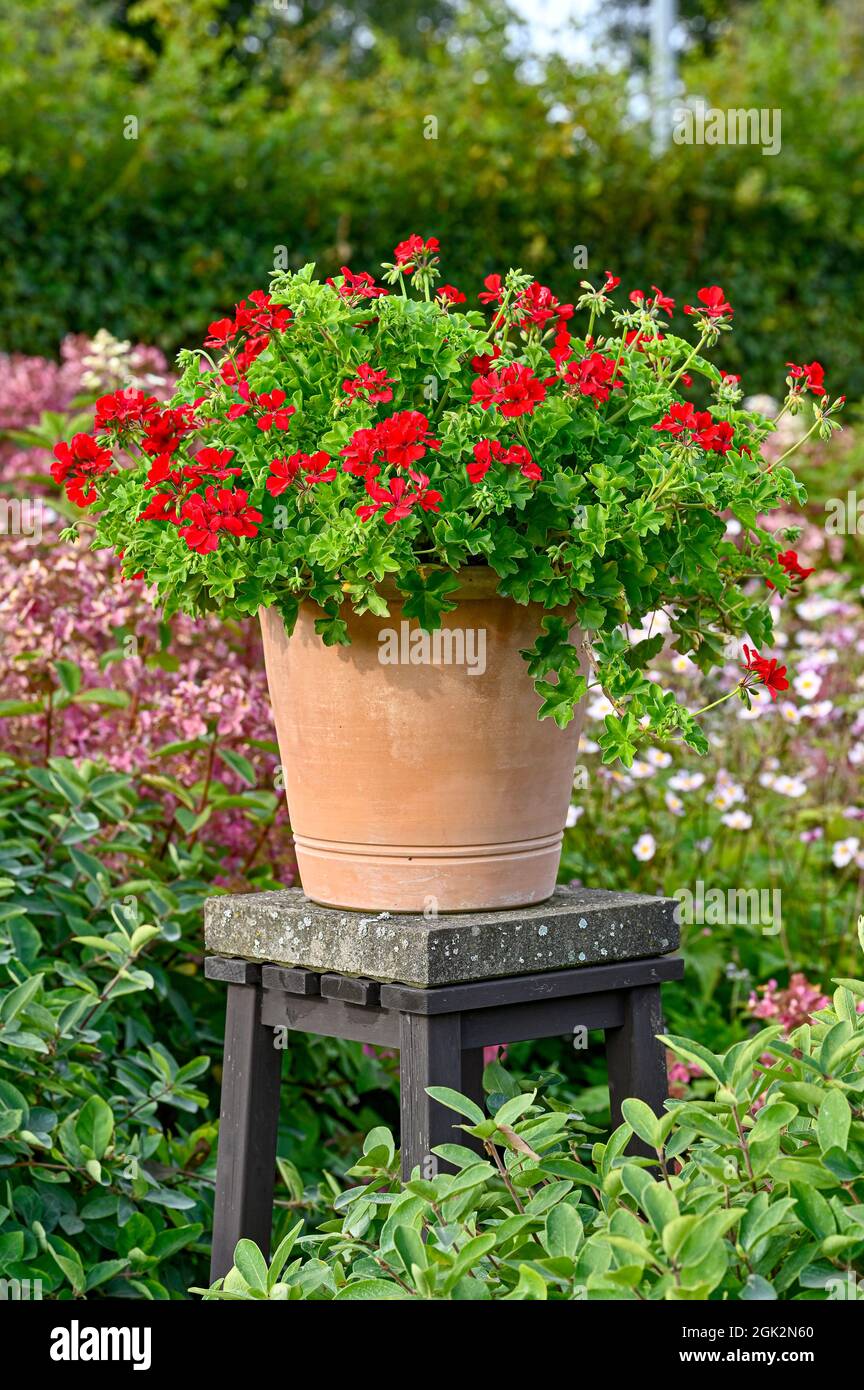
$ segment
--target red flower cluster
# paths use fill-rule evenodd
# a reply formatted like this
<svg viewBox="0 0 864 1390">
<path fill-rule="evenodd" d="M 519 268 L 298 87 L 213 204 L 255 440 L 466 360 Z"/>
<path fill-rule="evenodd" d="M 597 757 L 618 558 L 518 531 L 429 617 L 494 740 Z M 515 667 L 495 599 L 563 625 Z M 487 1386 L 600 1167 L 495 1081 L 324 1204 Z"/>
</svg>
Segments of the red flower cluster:
<svg viewBox="0 0 864 1390">
<path fill-rule="evenodd" d="M 199 422 L 195 415 L 195 407 L 187 403 L 174 408 L 168 407 L 144 419 L 145 432 L 140 446 L 144 452 L 154 457 L 163 454 L 172 454 L 178 449 L 183 439 L 198 428 Z"/>
<path fill-rule="evenodd" d="M 266 485 L 267 491 L 274 497 L 281 495 L 298 479 L 301 472 L 303 473 L 302 484 L 304 488 L 323 482 L 331 481 L 338 476 L 338 470 L 336 466 L 328 467 L 332 461 L 326 451 L 317 451 L 311 455 L 299 451 L 287 459 L 279 457 L 272 459 L 270 466 L 270 473 Z"/>
<path fill-rule="evenodd" d="M 178 519 L 178 510 L 192 491 L 208 479 L 223 482 L 229 478 L 241 476 L 242 468 L 229 466 L 234 456 L 234 450 L 206 447 L 199 450 L 192 463 L 173 468 L 170 454 L 164 454 L 157 457 L 151 466 L 144 484 L 145 489 L 166 488 L 170 490 L 157 492 L 137 520 L 161 520 L 176 523 Z"/>
<path fill-rule="evenodd" d="M 55 463 L 51 467 L 51 476 L 56 483 L 64 485 L 68 499 L 80 507 L 90 506 L 96 499 L 97 493 L 93 483 L 94 478 L 112 469 L 113 457 L 110 450 L 105 448 L 93 437 L 84 433 L 75 433 L 70 443 L 60 442 L 54 448 Z"/>
<path fill-rule="evenodd" d="M 232 490 L 207 486 L 204 495 L 194 494 L 188 497 L 183 504 L 178 520 L 179 532 L 191 550 L 203 555 L 216 550 L 219 543 L 219 531 L 224 530 L 236 537 L 252 537 L 256 535 L 258 527 L 263 518 L 260 512 L 248 505 L 248 493 L 242 489 Z"/>
<path fill-rule="evenodd" d="M 339 451 L 344 460 L 343 470 L 358 476 L 365 476 L 370 466 L 376 465 L 376 459 L 380 455 L 384 464 L 407 468 L 425 455 L 427 449 L 440 449 L 440 441 L 429 436 L 430 422 L 422 413 L 410 410 L 396 413 L 371 428 L 357 430 L 347 445 Z"/>
<path fill-rule="evenodd" d="M 244 378 L 250 366 L 269 344 L 273 332 L 284 332 L 294 315 L 287 306 L 274 306 L 271 295 L 256 289 L 247 299 L 236 305 L 234 317 L 225 317 L 210 324 L 204 346 L 228 350 L 232 354 L 224 360 L 219 372 L 226 384 L 235 385 Z"/>
<path fill-rule="evenodd" d="M 454 286 L 447 284 L 439 286 L 436 292 L 436 298 L 441 301 L 444 307 L 451 305 L 458 305 L 466 302 L 466 296 Z"/>
<path fill-rule="evenodd" d="M 702 313 L 713 319 L 722 317 L 727 314 L 731 317 L 733 313 L 732 307 L 725 299 L 724 291 L 718 286 L 704 287 L 698 291 L 697 297 L 700 302 L 699 306 L 684 305 L 684 312 L 689 315 Z"/>
<path fill-rule="evenodd" d="M 386 288 L 375 285 L 373 277 L 367 272 L 353 273 L 347 266 L 341 267 L 342 282 L 338 287 L 332 278 L 327 279 L 327 283 L 343 299 L 354 301 L 359 301 L 365 299 L 375 299 L 386 296 L 389 292 Z"/>
<path fill-rule="evenodd" d="M 696 411 L 691 402 L 674 402 L 666 416 L 651 428 L 667 433 L 691 446 L 698 446 L 704 450 L 724 454 L 733 446 L 733 426 L 727 422 L 715 422 L 708 411 Z"/>
<path fill-rule="evenodd" d="M 410 275 L 414 272 L 418 260 L 428 263 L 432 258 L 437 257 L 440 250 L 440 244 L 438 238 L 431 237 L 426 241 L 418 234 L 413 234 L 398 244 L 393 252 L 395 262 L 399 267 L 403 274 Z"/>
<path fill-rule="evenodd" d="M 413 507 L 418 504 L 424 510 L 437 511 L 442 494 L 429 488 L 429 478 L 424 474 L 407 469 L 410 478 L 416 486 L 411 490 L 406 479 L 398 476 L 389 480 L 385 487 L 377 482 L 378 466 L 373 464 L 367 471 L 365 480 L 366 492 L 373 501 L 356 507 L 356 514 L 365 522 L 380 510 L 386 508 L 384 519 L 386 524 L 391 525 L 409 515 Z"/>
<path fill-rule="evenodd" d="M 101 397 L 96 402 L 95 409 L 94 430 L 99 431 L 116 431 L 119 435 L 127 432 L 130 428 L 145 425 L 159 412 L 159 405 L 156 397 L 146 395 L 141 389 L 125 388 Z"/>
<path fill-rule="evenodd" d="M 665 312 L 671 319 L 673 312 L 675 301 L 663 293 L 655 284 L 651 286 L 654 293 L 654 298 L 647 297 L 644 292 L 638 289 L 630 292 L 629 297 L 631 302 L 647 309 L 656 308 Z"/>
<path fill-rule="evenodd" d="M 549 288 L 534 281 L 518 296 L 515 302 L 516 311 L 520 314 L 519 325 L 525 331 L 532 325 L 544 328 L 551 318 L 557 319 L 559 324 L 572 317 L 575 307 L 571 304 L 561 304 Z"/>
<path fill-rule="evenodd" d="M 342 384 L 343 390 L 352 401 L 364 397 L 371 403 L 385 403 L 392 400 L 393 394 L 391 387 L 392 383 L 385 370 L 376 370 L 370 367 L 368 363 L 362 363 L 358 368 L 356 377 L 344 380 Z"/>
<path fill-rule="evenodd" d="M 205 346 L 224 347 L 233 339 L 241 335 L 259 336 L 284 331 L 293 317 L 291 309 L 284 306 L 274 306 L 270 295 L 263 291 L 257 290 L 235 307 L 235 316 L 221 319 L 210 324 Z"/>
<path fill-rule="evenodd" d="M 546 398 L 546 384 L 535 376 L 529 367 L 515 363 L 510 363 L 499 370 L 493 370 L 474 380 L 472 391 L 472 403 L 481 405 L 484 410 L 496 405 L 504 417 L 511 418 L 532 413 L 538 404 Z"/>
<path fill-rule="evenodd" d="M 814 571 L 813 567 L 806 568 L 801 565 L 796 551 L 791 549 L 781 553 L 777 557 L 777 563 L 788 577 L 796 581 L 806 580 Z M 773 590 L 777 587 L 766 577 L 766 586 Z"/>
<path fill-rule="evenodd" d="M 231 420 L 242 417 L 251 409 L 257 413 L 256 425 L 259 430 L 268 431 L 272 428 L 282 431 L 289 428 L 290 417 L 297 409 L 292 405 L 285 407 L 286 393 L 278 389 L 268 393 L 259 394 L 251 390 L 247 382 L 241 381 L 238 390 L 243 403 L 231 405 L 226 416 Z"/>
<path fill-rule="evenodd" d="M 819 362 L 815 361 L 811 363 L 799 366 L 791 362 L 787 362 L 790 377 L 801 383 L 797 390 L 801 391 L 808 389 L 816 395 L 825 395 L 824 378 L 824 369 Z"/>
<path fill-rule="evenodd" d="M 536 463 L 527 447 L 520 445 L 514 445 L 507 449 L 498 441 L 484 438 L 477 442 L 473 447 L 474 463 L 465 465 L 469 481 L 473 484 L 479 483 L 484 478 L 494 462 L 517 466 L 524 477 L 534 481 L 540 480 L 543 472 Z"/>
<path fill-rule="evenodd" d="M 744 644 L 743 649 L 745 660 L 743 668 L 747 674 L 743 683 L 745 687 L 755 682 L 764 684 L 769 691 L 772 701 L 776 700 L 778 693 L 788 689 L 789 683 L 786 677 L 787 667 L 778 665 L 776 658 L 762 658 L 757 651 Z M 751 674 L 754 680 L 748 679 Z"/>
<path fill-rule="evenodd" d="M 579 394 L 594 399 L 597 407 L 609 399 L 611 389 L 623 389 L 623 380 L 617 375 L 615 360 L 595 351 L 579 361 L 562 362 L 558 370 L 567 385 L 574 388 Z"/>
</svg>

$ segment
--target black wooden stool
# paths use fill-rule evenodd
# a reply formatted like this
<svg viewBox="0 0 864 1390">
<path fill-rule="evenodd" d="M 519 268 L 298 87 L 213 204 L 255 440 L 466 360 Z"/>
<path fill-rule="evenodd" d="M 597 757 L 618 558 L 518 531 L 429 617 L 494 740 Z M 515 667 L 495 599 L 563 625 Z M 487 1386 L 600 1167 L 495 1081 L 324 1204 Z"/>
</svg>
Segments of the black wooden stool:
<svg viewBox="0 0 864 1390">
<path fill-rule="evenodd" d="M 674 955 L 658 956 L 422 988 L 221 955 L 206 960 L 206 975 L 228 986 L 211 1280 L 224 1276 L 232 1265 L 236 1241 L 247 1236 L 268 1252 L 271 1234 L 282 1053 L 273 1031 L 287 1029 L 399 1048 L 400 1058 L 402 1175 L 408 1177 L 418 1164 L 422 1172 L 436 1146 L 453 1139 L 454 1114 L 428 1096 L 427 1086 L 448 1086 L 482 1104 L 483 1047 L 572 1033 L 578 1027 L 604 1030 L 613 1126 L 621 1122 L 621 1101 L 635 1095 L 660 1114 L 668 1093 L 664 1049 L 655 1036 L 662 1031 L 660 985 L 683 975 L 683 961 Z"/>
</svg>

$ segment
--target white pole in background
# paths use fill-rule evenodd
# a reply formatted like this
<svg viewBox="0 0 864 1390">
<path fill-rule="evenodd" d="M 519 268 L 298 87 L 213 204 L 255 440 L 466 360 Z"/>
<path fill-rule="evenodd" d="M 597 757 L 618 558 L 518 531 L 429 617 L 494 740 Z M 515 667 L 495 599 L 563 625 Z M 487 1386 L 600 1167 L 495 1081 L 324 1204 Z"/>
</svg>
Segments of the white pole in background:
<svg viewBox="0 0 864 1390">
<path fill-rule="evenodd" d="M 675 76 L 675 62 L 671 42 L 671 35 L 676 19 L 676 0 L 651 0 L 650 30 L 651 52 L 651 120 L 652 148 L 655 155 L 660 155 L 668 147 L 671 131 Z"/>
</svg>

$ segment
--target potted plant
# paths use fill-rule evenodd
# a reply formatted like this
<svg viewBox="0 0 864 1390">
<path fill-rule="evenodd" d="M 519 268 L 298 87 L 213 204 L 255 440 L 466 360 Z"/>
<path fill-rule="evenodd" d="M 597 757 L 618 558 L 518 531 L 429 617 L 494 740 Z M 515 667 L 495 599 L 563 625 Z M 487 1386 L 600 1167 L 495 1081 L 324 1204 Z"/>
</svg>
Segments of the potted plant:
<svg viewBox="0 0 864 1390">
<path fill-rule="evenodd" d="M 695 343 L 670 331 L 674 302 L 655 287 L 614 307 L 615 276 L 588 283 L 573 307 L 520 271 L 487 276 L 477 311 L 453 285 L 438 283 L 439 243 L 413 235 L 397 247 L 380 283 L 349 268 L 322 284 L 311 267 L 274 274 L 269 294 L 258 290 L 211 327 L 202 349 L 183 351 L 177 395 L 164 408 L 141 390 L 122 390 L 97 401 L 94 433 L 57 446 L 54 475 L 77 504 L 97 511 L 92 543 L 116 549 L 127 577 L 146 577 L 166 612 L 260 614 L 267 670 L 302 883 L 309 897 L 328 905 L 397 911 L 481 909 L 540 902 L 553 891 L 577 754 L 581 703 L 588 689 L 602 689 L 611 704 L 601 741 L 604 759 L 629 764 L 645 736 L 706 747 L 695 714 L 645 673 L 664 641 L 651 616 L 666 613 L 674 646 L 705 670 L 727 661 L 729 640 L 747 639 L 738 696 L 756 680 L 785 689 L 785 670 L 758 652 L 771 642 L 770 584 L 782 597 L 801 575 L 789 533 L 771 534 L 759 518 L 804 495 L 784 456 L 766 462 L 760 447 L 776 423 L 742 409 L 740 386 L 705 355 L 732 328 L 733 310 L 719 286 L 704 287 L 683 311 Z M 790 368 L 784 411 L 798 412 L 812 396 L 814 430 L 830 435 L 843 400 L 828 401 L 818 363 Z"/>
</svg>

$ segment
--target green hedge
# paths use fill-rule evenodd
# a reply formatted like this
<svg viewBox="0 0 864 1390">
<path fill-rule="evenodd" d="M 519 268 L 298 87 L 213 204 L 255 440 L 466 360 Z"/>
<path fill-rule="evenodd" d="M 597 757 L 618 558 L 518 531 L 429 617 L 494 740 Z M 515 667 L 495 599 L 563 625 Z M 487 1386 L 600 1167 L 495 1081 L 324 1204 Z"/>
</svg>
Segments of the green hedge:
<svg viewBox="0 0 864 1390">
<path fill-rule="evenodd" d="M 861 45 L 832 8 L 809 0 L 761 0 L 737 20 L 715 56 L 686 72 L 687 87 L 718 106 L 781 108 L 782 152 L 773 159 L 748 146 L 675 146 L 659 161 L 650 157 L 645 128 L 634 122 L 624 74 L 580 72 L 553 58 L 543 76 L 506 56 L 498 1 L 468 4 L 457 38 L 442 46 L 433 36 L 419 57 L 380 37 L 375 60 L 358 71 L 338 51 L 298 42 L 270 5 L 245 21 L 262 41 L 251 57 L 242 30 L 219 25 L 219 0 L 178 0 L 169 7 L 150 0 L 131 9 L 133 36 L 111 24 L 111 10 L 78 0 L 26 0 L 0 18 L 4 128 L 0 138 L 0 216 L 6 231 L 0 249 L 0 347 L 52 354 L 63 333 L 107 327 L 117 334 L 173 347 L 199 339 L 202 325 L 270 274 L 276 247 L 287 247 L 291 265 L 314 258 L 328 274 L 344 261 L 373 271 L 399 238 L 416 229 L 442 238 L 446 278 L 474 294 L 483 275 L 516 262 L 571 296 L 583 272 L 573 267 L 573 247 L 587 245 L 590 275 L 608 266 L 643 288 L 654 278 L 684 303 L 702 283 L 720 282 L 751 327 L 746 346 L 729 341 L 727 367 L 745 371 L 747 389 L 782 389 L 782 362 L 819 356 L 851 394 L 864 395 L 864 377 L 856 342 L 864 289 L 861 205 Z M 139 121 L 138 139 L 123 138 L 128 116 Z M 437 139 L 427 139 L 429 116 L 437 119 Z"/>
</svg>

